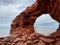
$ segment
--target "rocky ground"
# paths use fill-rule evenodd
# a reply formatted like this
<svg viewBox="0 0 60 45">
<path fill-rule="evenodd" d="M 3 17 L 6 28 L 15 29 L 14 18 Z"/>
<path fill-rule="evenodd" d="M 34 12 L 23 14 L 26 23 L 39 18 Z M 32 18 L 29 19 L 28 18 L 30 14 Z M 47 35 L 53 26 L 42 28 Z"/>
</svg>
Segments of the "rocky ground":
<svg viewBox="0 0 60 45">
<path fill-rule="evenodd" d="M 40 34 L 36 33 L 33 33 L 29 34 L 14 34 L 9 37 L 1 38 L 0 39 L 0 45 L 60 45 L 60 36 L 56 37 L 44 36 Z"/>
</svg>

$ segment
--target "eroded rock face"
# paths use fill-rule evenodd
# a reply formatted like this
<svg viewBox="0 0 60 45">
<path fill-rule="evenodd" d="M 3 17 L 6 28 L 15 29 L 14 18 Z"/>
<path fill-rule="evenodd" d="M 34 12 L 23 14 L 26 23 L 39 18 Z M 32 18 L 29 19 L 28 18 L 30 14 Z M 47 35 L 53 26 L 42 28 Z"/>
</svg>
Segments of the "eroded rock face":
<svg viewBox="0 0 60 45">
<path fill-rule="evenodd" d="M 36 2 L 32 6 L 26 8 L 27 9 L 20 14 L 13 21 L 11 25 L 11 30 L 10 33 L 11 34 L 10 37 L 8 39 L 4 40 L 5 38 L 2 39 L 1 37 L 1 40 L 3 40 L 3 42 L 1 41 L 0 42 L 2 42 L 1 45 L 60 45 L 60 25 L 56 32 L 52 33 L 51 35 L 48 36 L 45 36 L 40 34 L 35 33 L 35 31 L 34 31 L 34 23 L 37 17 L 41 16 L 43 14 L 49 13 L 50 15 L 54 20 L 58 21 L 60 23 L 60 15 L 59 15 L 60 14 L 60 0 L 36 0 Z M 10 40 L 6 42 L 6 40 Z M 7 42 L 9 42 L 7 43 Z M 5 43 L 3 44 L 3 43 Z"/>
<path fill-rule="evenodd" d="M 16 17 L 13 21 L 11 25 L 11 34 L 16 33 L 20 33 L 21 31 L 25 32 L 26 30 L 26 34 L 27 33 L 31 32 L 29 33 L 34 32 L 34 25 L 36 18 L 37 18 L 43 14 L 45 14 L 49 13 L 52 18 L 60 23 L 60 14 L 59 16 L 60 12 L 60 1 L 58 0 L 37 0 L 33 5 L 25 9 L 27 10 L 24 11 Z M 60 27 L 60 25 L 58 29 L 59 31 Z"/>
</svg>

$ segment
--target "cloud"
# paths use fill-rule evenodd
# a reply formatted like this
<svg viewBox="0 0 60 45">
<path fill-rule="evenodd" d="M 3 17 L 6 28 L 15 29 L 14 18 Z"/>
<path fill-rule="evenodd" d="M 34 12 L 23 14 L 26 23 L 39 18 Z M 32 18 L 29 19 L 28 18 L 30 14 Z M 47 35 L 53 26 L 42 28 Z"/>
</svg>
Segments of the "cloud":
<svg viewBox="0 0 60 45">
<path fill-rule="evenodd" d="M 45 14 L 37 18 L 34 24 L 35 27 L 58 27 L 59 23 L 51 18 L 49 14 Z"/>
<path fill-rule="evenodd" d="M 38 22 L 36 25 L 40 26 L 44 26 L 51 27 L 49 26 L 54 27 L 55 27 L 59 25 L 58 23 L 54 22 L 47 22 L 43 23 L 40 24 Z"/>
<path fill-rule="evenodd" d="M 20 4 L 28 6 L 34 4 L 32 3 L 36 1 L 34 0 L 0 0 L 0 5 L 22 5 Z"/>
<path fill-rule="evenodd" d="M 27 3 L 27 2 L 30 2 L 28 0 L 24 0 L 24 1 L 23 0 L 0 0 L 0 1 L 3 5 L 0 5 L 0 9 L 1 11 L 0 11 L 0 23 L 5 23 L 5 22 L 9 23 L 21 12 L 27 7 L 26 5 L 28 5 L 34 2 L 34 1 L 30 0 L 31 2 L 30 3 Z M 6 6 L 5 4 L 7 4 Z M 11 4 L 9 5 L 9 4 Z M 16 2 L 15 2 L 16 1 Z M 21 3 L 20 2 L 21 2 Z M 13 3 L 14 3 L 14 4 Z M 13 4 L 13 5 L 12 4 Z"/>
<path fill-rule="evenodd" d="M 5 36 L 9 35 L 10 27 L 11 24 L 15 17 L 19 14 L 24 10 L 27 9 L 25 8 L 33 4 L 34 0 L 29 0 L 31 1 L 27 0 L 0 0 L 0 38 L 1 36 Z M 2 33 L 2 32 L 6 32 L 7 33 Z M 1 32 L 1 30 L 2 30 L 2 31 Z"/>
<path fill-rule="evenodd" d="M 49 22 L 51 23 L 46 22 L 48 23 L 41 23 L 43 24 L 37 23 L 36 24 L 35 22 L 34 27 L 38 28 L 45 27 L 54 27 L 58 28 L 59 26 L 59 24 L 55 22 Z"/>
<path fill-rule="evenodd" d="M 16 2 L 16 0 L 0 0 L 0 5 L 7 5 L 12 4 Z"/>
</svg>

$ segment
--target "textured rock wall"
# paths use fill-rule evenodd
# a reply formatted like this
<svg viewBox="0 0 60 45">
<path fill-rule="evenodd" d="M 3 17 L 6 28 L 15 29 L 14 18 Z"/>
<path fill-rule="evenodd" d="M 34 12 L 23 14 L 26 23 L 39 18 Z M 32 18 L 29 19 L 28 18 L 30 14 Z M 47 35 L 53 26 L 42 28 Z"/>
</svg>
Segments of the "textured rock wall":
<svg viewBox="0 0 60 45">
<path fill-rule="evenodd" d="M 11 29 L 10 34 L 12 34 L 8 37 L 2 38 L 0 38 L 0 45 L 60 45 L 60 25 L 56 32 L 53 33 L 48 36 L 40 35 L 42 34 L 35 33 L 34 28 L 34 23 L 36 19 L 37 18 L 43 14 L 49 13 L 52 18 L 60 23 L 60 14 L 59 16 L 60 12 L 60 0 L 36 0 L 36 2 L 31 6 L 26 8 L 26 10 L 25 10 L 16 17 L 13 21 L 11 25 Z"/>
</svg>

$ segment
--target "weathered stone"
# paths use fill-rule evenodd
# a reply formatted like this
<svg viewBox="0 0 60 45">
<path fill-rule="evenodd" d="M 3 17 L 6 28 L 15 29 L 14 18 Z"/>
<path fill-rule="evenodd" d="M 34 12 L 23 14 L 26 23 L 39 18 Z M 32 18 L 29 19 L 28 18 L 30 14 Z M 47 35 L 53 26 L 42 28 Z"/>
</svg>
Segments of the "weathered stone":
<svg viewBox="0 0 60 45">
<path fill-rule="evenodd" d="M 39 38 L 42 40 L 49 43 L 54 41 L 54 39 L 45 38 L 41 37 L 43 38 Z"/>
<path fill-rule="evenodd" d="M 60 41 L 57 41 L 56 45 L 60 45 Z"/>
<path fill-rule="evenodd" d="M 45 14 L 49 13 L 51 17 L 55 20 L 60 23 L 60 0 L 36 0 L 36 2 L 31 6 L 27 8 L 26 9 L 26 10 L 20 13 L 13 21 L 11 25 L 11 29 L 10 34 L 12 34 L 8 37 L 2 38 L 0 38 L 0 45 L 60 45 L 60 25 L 59 23 L 59 27 L 56 32 L 55 32 L 48 36 L 43 35 L 35 33 L 34 28 L 34 24 L 36 19 L 43 14 Z"/>
<path fill-rule="evenodd" d="M 14 32 L 19 33 L 21 32 L 26 33 L 24 32 L 29 33 L 35 32 L 34 29 L 34 25 L 36 18 L 42 15 L 42 14 L 46 14 L 49 13 L 52 18 L 60 23 L 60 14 L 59 16 L 60 12 L 59 14 L 60 10 L 60 7 L 59 9 L 60 5 L 60 1 L 58 0 L 37 0 L 33 5 L 25 9 L 27 10 L 24 11 L 16 17 L 13 21 L 11 25 L 11 31 L 10 31 L 12 35 Z M 50 35 L 56 37 L 58 35 L 59 37 L 60 34 L 57 33 L 60 33 L 60 25 L 59 23 L 59 27 L 56 32 L 55 32 Z M 55 34 L 56 34 L 56 35 L 55 36 Z"/>
</svg>

